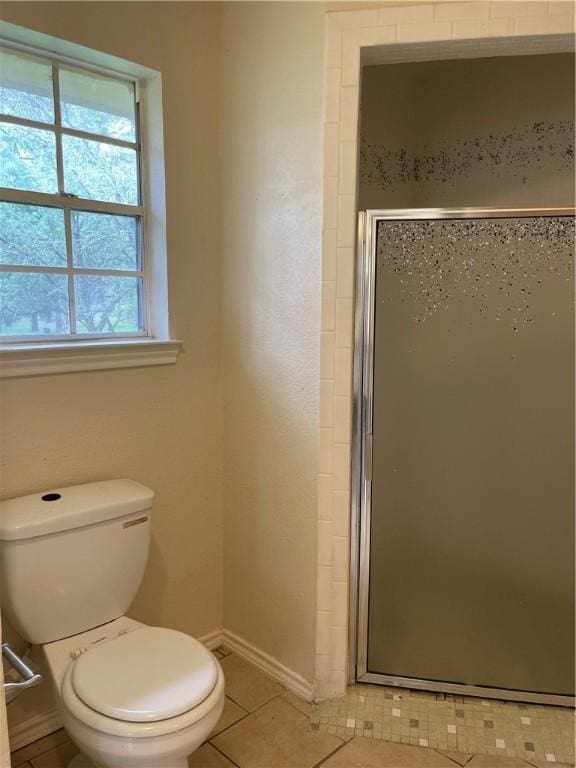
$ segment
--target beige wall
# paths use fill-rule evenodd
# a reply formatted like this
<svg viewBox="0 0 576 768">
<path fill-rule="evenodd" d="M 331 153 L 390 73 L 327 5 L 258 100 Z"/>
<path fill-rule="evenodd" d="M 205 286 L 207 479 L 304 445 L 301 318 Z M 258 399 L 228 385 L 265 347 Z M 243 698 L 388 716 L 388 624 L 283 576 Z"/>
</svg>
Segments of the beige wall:
<svg viewBox="0 0 576 768">
<path fill-rule="evenodd" d="M 315 3 L 231 3 L 224 7 L 222 19 L 221 106 L 222 136 L 221 172 L 224 363 L 224 623 L 227 629 L 247 639 L 308 679 L 313 677 L 316 537 L 316 495 L 320 309 L 323 7 Z"/>
<path fill-rule="evenodd" d="M 315 623 L 316 495 L 320 309 L 323 7 L 315 3 L 76 3 L 3 3 L 3 19 L 162 70 L 164 95 L 171 334 L 185 341 L 185 353 L 176 366 L 10 380 L 3 385 L 3 477 L 5 498 L 51 486 L 126 475 L 149 485 L 157 491 L 152 552 L 146 576 L 131 614 L 137 618 L 201 635 L 223 625 L 310 680 L 313 676 Z M 52 706 L 49 686 L 43 686 L 10 705 L 13 725 Z M 225 507 L 225 615 L 222 619 L 222 512 Z M 218 156 L 219 123 L 221 127 L 221 160 Z M 219 362 L 223 360 L 223 393 Z"/>
<path fill-rule="evenodd" d="M 519 207 L 573 205 L 574 198 L 574 54 L 554 54 L 424 62 L 365 67 L 362 78 L 359 209 L 377 208 L 510 205 Z"/>
<path fill-rule="evenodd" d="M 218 138 L 217 65 L 218 6 L 210 3 L 30 3 L 2 3 L 1 16 L 6 20 L 125 58 L 163 71 L 167 193 L 167 218 L 171 328 L 173 336 L 183 340 L 185 353 L 175 366 L 70 374 L 5 381 L 2 387 L 2 478 L 5 498 L 49 487 L 127 475 L 156 490 L 152 550 L 144 582 L 131 613 L 135 618 L 201 635 L 222 626 L 221 544 L 222 540 L 221 423 L 217 145 Z M 12 721 L 22 719 L 47 706 L 47 685 L 10 705 Z"/>
</svg>

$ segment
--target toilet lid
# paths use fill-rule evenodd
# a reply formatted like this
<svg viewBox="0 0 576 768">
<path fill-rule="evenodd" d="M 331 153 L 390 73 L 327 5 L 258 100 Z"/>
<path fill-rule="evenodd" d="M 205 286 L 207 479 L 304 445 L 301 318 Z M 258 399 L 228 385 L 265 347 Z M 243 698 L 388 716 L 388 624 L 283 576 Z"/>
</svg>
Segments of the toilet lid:
<svg viewBox="0 0 576 768">
<path fill-rule="evenodd" d="M 214 657 L 200 642 L 185 634 L 165 628 L 145 627 L 120 636 L 83 654 L 75 663 L 72 672 L 72 685 L 77 696 L 90 708 L 110 718 L 133 722 L 159 721 L 179 715 L 197 706 L 209 696 L 217 681 L 218 673 Z"/>
</svg>

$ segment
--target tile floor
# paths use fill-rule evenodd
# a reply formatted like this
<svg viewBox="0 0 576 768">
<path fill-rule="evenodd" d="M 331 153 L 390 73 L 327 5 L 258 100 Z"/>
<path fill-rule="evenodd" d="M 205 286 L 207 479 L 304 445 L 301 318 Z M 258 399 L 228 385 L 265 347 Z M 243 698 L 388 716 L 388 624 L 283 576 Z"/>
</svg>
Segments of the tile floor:
<svg viewBox="0 0 576 768">
<path fill-rule="evenodd" d="M 440 768 L 454 768 L 465 765 L 469 768 L 550 768 L 550 763 L 535 759 L 524 760 L 494 755 L 474 755 L 458 751 L 435 749 L 387 741 L 356 735 L 356 728 L 338 734 L 328 732 L 329 723 L 320 723 L 316 716 L 319 710 L 286 690 L 238 657 L 220 648 L 215 654 L 220 658 L 226 677 L 226 701 L 222 716 L 211 738 L 189 758 L 189 768 L 320 768 Z M 12 768 L 66 768 L 77 750 L 63 729 L 12 754 Z"/>
<path fill-rule="evenodd" d="M 310 727 L 345 738 L 355 736 L 445 750 L 456 750 L 469 754 L 479 753 L 490 756 L 519 758 L 532 763 L 539 761 L 548 765 L 574 763 L 575 714 L 573 709 L 490 700 L 371 685 L 357 685 L 349 688 L 346 696 L 315 705 Z"/>
</svg>

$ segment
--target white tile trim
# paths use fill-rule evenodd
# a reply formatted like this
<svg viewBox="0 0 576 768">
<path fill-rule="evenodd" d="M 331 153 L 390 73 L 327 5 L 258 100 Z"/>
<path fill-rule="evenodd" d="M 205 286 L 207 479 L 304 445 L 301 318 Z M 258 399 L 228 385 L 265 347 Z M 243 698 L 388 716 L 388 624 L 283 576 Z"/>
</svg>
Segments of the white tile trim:
<svg viewBox="0 0 576 768">
<path fill-rule="evenodd" d="M 349 469 L 351 458 L 351 438 L 343 439 L 347 417 L 340 398 L 352 399 L 351 358 L 354 266 L 343 261 L 355 259 L 357 167 L 350 159 L 357 146 L 360 74 L 362 64 L 526 54 L 567 50 L 574 35 L 574 15 L 553 3 L 541 3 L 530 0 L 470 0 L 457 3 L 428 3 L 406 2 L 405 6 L 390 7 L 384 2 L 366 9 L 327 12 L 325 34 L 325 144 L 323 267 L 323 289 L 332 311 L 336 287 L 336 313 L 335 332 L 329 313 L 330 330 L 323 328 L 321 378 L 323 382 L 321 397 L 321 413 L 334 415 L 334 426 L 319 428 L 319 469 L 322 492 L 318 508 L 318 538 L 330 536 L 331 542 L 319 541 L 318 551 L 326 562 L 327 552 L 332 551 L 332 566 L 320 565 L 317 570 L 317 610 L 321 612 L 322 637 L 317 638 L 315 677 L 316 695 L 321 698 L 341 695 L 346 690 L 348 649 L 342 641 L 342 627 L 347 623 L 348 603 L 347 588 L 350 566 L 342 568 L 342 548 L 350 546 L 349 517 Z M 330 617 L 330 654 L 326 653 L 326 628 Z M 333 519 L 331 526 L 324 525 L 329 516 Z M 333 379 L 334 386 L 325 385 Z"/>
</svg>

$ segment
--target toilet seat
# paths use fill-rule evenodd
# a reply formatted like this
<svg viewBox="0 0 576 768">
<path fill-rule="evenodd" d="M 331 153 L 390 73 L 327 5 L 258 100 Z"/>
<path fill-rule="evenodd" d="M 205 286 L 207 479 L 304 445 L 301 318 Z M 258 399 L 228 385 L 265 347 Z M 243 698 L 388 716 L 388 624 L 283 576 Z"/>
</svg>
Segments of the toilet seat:
<svg viewBox="0 0 576 768">
<path fill-rule="evenodd" d="M 155 627 L 144 627 L 115 638 L 81 655 L 73 666 L 71 680 L 74 692 L 82 702 L 95 711 L 107 717 L 128 722 L 156 722 L 178 716 L 195 708 L 209 696 L 216 683 L 218 674 L 215 659 L 203 645 L 190 636 L 170 629 Z"/>
<path fill-rule="evenodd" d="M 214 709 L 222 704 L 224 693 L 224 676 L 218 663 L 214 660 L 216 680 L 211 692 L 197 705 L 181 714 L 163 719 L 144 721 L 131 721 L 114 718 L 101 713 L 86 704 L 76 692 L 73 683 L 73 678 L 77 663 L 83 658 L 87 659 L 96 649 L 96 647 L 81 656 L 77 661 L 72 661 L 65 672 L 60 692 L 65 722 L 70 717 L 95 731 L 113 736 L 136 738 L 149 738 L 176 733 L 189 727 L 209 716 Z M 201 643 L 193 638 L 186 636 L 192 643 L 204 648 Z M 154 627 L 163 633 L 173 631 Z M 143 630 L 139 629 L 128 634 L 136 634 Z"/>
</svg>

